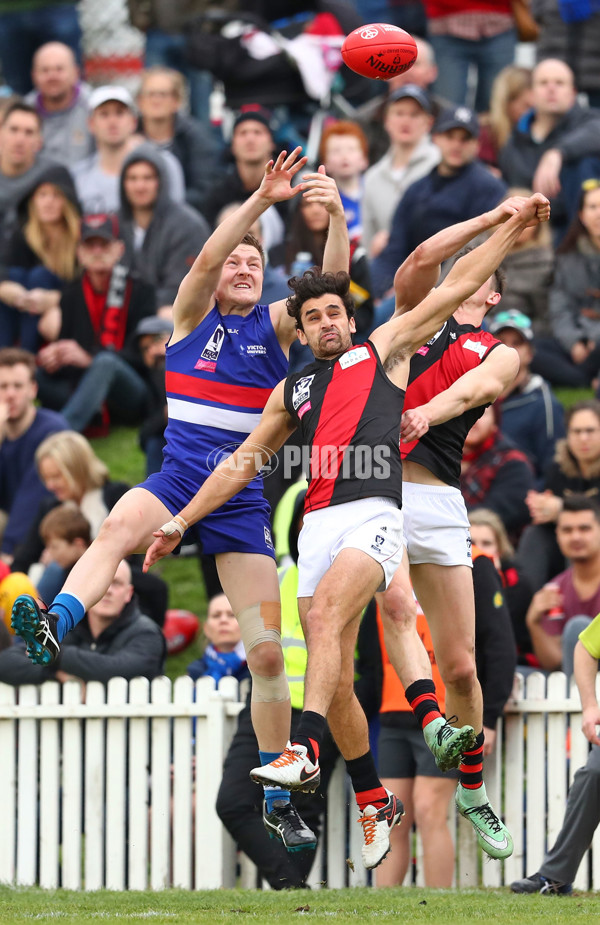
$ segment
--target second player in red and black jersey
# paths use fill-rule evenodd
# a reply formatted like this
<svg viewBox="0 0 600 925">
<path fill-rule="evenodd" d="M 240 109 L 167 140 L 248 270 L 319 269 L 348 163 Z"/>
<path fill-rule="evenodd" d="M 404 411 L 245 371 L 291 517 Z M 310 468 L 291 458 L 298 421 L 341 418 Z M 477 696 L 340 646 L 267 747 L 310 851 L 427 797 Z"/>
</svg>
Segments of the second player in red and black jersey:
<svg viewBox="0 0 600 925">
<path fill-rule="evenodd" d="M 401 507 L 401 462 L 398 442 L 404 395 L 404 391 L 393 384 L 385 372 L 375 347 L 368 341 L 365 345 L 351 347 L 336 359 L 316 360 L 302 370 L 287 377 L 284 390 L 284 403 L 288 413 L 301 432 L 304 444 L 310 448 L 309 485 L 305 501 L 305 512 L 369 497 L 390 497 Z"/>
<path fill-rule="evenodd" d="M 480 365 L 501 342 L 494 336 L 471 324 L 459 323 L 453 316 L 430 340 L 415 353 L 411 360 L 409 378 L 404 404 L 404 410 L 410 410 L 423 405 L 447 389 L 464 374 Z M 421 465 L 447 484 L 458 488 L 464 443 L 468 432 L 478 418 L 484 413 L 485 403 L 464 411 L 450 420 L 432 426 L 420 439 L 401 443 L 401 457 Z"/>
</svg>

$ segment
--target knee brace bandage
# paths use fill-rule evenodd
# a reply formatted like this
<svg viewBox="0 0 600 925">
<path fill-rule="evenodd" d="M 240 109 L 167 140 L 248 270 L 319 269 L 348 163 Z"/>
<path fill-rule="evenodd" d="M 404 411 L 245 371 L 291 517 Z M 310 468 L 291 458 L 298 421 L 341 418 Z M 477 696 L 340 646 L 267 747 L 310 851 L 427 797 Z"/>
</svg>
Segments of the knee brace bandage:
<svg viewBox="0 0 600 925">
<path fill-rule="evenodd" d="M 237 617 L 241 630 L 244 647 L 247 655 L 258 645 L 267 642 L 271 642 L 281 646 L 280 618 L 281 610 L 280 602 L 260 602 L 249 607 L 240 612 Z M 252 700 L 258 702 L 281 702 L 289 700 L 289 689 L 285 672 L 283 671 L 278 675 L 266 678 L 252 671 Z"/>
</svg>

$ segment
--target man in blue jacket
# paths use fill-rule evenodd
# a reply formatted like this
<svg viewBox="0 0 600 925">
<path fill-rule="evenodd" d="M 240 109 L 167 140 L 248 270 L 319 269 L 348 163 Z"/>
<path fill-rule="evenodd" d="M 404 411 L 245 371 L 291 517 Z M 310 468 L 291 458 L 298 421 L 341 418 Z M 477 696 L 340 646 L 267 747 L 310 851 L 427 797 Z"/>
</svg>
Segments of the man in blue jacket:
<svg viewBox="0 0 600 925">
<path fill-rule="evenodd" d="M 395 209 L 388 244 L 371 265 L 373 293 L 379 298 L 392 288 L 395 271 L 418 245 L 446 227 L 473 218 L 483 212 L 494 208 L 504 198 L 507 188 L 505 183 L 496 177 L 477 159 L 479 126 L 476 115 L 464 105 L 442 111 L 435 123 L 432 138 L 441 150 L 441 162 L 427 175 L 409 186 Z"/>
</svg>

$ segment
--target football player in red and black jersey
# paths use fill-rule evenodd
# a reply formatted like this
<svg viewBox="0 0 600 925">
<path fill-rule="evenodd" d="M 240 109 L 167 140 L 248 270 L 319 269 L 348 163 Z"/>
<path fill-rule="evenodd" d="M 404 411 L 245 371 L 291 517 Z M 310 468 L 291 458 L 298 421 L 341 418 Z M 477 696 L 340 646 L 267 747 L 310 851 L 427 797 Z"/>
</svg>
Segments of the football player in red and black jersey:
<svg viewBox="0 0 600 925">
<path fill-rule="evenodd" d="M 472 425 L 518 374 L 518 354 L 481 328 L 486 313 L 500 301 L 504 281 L 501 271 L 496 270 L 458 306 L 452 317 L 417 350 L 411 361 L 402 425 L 404 535 L 412 585 L 430 626 L 437 662 L 446 687 L 447 714 L 458 722 L 472 725 L 478 734 L 474 746 L 455 759 L 460 775 L 456 797 L 458 809 L 474 824 L 480 846 L 493 858 L 503 858 L 512 854 L 512 838 L 489 805 L 482 776 L 484 742 L 482 693 L 476 672 L 474 647 L 475 623 L 470 534 L 466 508 L 458 485 L 464 441 Z M 480 217 L 445 229 L 421 245 L 397 271 L 395 279 L 397 315 L 409 311 L 438 279 L 441 264 L 476 236 L 511 218 L 526 200 L 514 196 Z M 401 569 L 380 603 L 390 658 L 405 687 L 407 698 L 419 711 L 423 698 L 435 696 L 433 682 L 423 674 L 422 653 L 405 634 L 417 615 Z"/>
<path fill-rule="evenodd" d="M 381 785 L 369 750 L 367 721 L 353 693 L 353 654 L 361 612 L 376 591 L 388 587 L 403 554 L 399 428 L 411 357 L 490 276 L 528 223 L 549 219 L 547 199 L 537 193 L 519 206 L 515 213 L 477 251 L 460 258 L 441 285 L 429 293 L 410 313 L 399 315 L 377 329 L 366 344 L 354 348 L 351 337 L 355 329 L 348 274 L 319 274 L 311 270 L 290 283 L 295 293 L 288 301 L 288 311 L 296 320 L 299 340 L 312 349 L 316 361 L 281 381 L 270 396 L 258 426 L 232 455 L 218 466 L 181 514 L 190 525 L 207 516 L 248 483 L 298 426 L 311 450 L 311 469 L 304 524 L 299 543 L 299 607 L 308 647 L 304 711 L 291 745 L 271 763 L 252 771 L 252 779 L 298 790 L 315 790 L 319 780 L 318 750 L 326 719 L 346 761 L 357 797 L 364 834 L 363 861 L 368 869 L 377 866 L 389 850 L 389 830 L 401 819 L 402 805 Z M 165 523 L 145 556 L 146 569 L 176 546 L 180 537 Z"/>
</svg>

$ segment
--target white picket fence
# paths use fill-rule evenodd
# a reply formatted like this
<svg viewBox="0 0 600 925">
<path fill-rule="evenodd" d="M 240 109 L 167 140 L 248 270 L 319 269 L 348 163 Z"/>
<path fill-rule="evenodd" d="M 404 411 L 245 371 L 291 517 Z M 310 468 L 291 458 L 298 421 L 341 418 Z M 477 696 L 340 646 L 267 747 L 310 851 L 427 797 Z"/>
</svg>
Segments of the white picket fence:
<svg viewBox="0 0 600 925">
<path fill-rule="evenodd" d="M 0 683 L 0 791 L 5 821 L 0 846 L 0 883 L 74 889 L 162 889 L 171 886 L 195 890 L 256 884 L 256 870 L 243 859 L 240 880 L 235 848 L 214 811 L 222 764 L 240 709 L 237 682 L 226 678 L 216 692 L 209 678 L 194 683 L 185 676 L 172 683 L 164 677 L 153 681 L 113 679 L 107 686 L 89 682 L 84 691 L 78 682 L 14 688 Z M 562 823 L 567 790 L 575 771 L 586 762 L 588 746 L 581 732 L 580 702 L 575 688 L 566 696 L 565 676 L 559 672 L 547 680 L 537 673 L 522 682 L 500 725 L 495 755 L 486 761 L 486 785 L 494 806 L 501 812 L 515 839 L 515 854 L 504 863 L 483 863 L 470 825 L 461 818 L 452 820 L 457 859 L 456 886 L 498 886 L 537 870 L 547 843 L 551 845 Z M 360 835 L 343 767 L 339 762 L 330 785 L 327 825 L 327 858 L 318 850 L 310 882 L 317 889 L 324 879 L 329 887 L 360 886 L 369 882 L 360 862 Z M 579 889 L 600 888 L 600 835 L 580 868 L 576 884 Z M 416 883 L 422 882 L 417 838 Z M 193 766 L 203 771 L 193 786 Z"/>
</svg>

